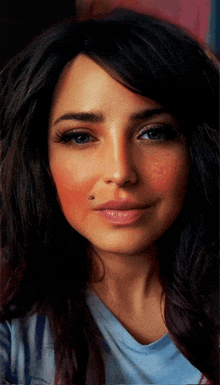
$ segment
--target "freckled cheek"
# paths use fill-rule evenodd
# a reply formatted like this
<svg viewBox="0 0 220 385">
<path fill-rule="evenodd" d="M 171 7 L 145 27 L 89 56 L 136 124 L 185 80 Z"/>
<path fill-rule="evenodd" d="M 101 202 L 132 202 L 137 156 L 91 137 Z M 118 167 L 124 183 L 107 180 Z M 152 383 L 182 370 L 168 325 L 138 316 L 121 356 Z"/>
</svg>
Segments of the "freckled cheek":
<svg viewBox="0 0 220 385">
<path fill-rule="evenodd" d="M 158 161 L 153 163 L 149 168 L 149 172 L 150 178 L 149 178 L 152 190 L 161 195 L 165 195 L 169 194 L 171 196 L 174 194 L 178 194 L 180 198 L 185 193 L 188 177 L 188 170 L 189 168 L 188 161 L 185 161 L 185 158 L 176 158 L 171 157 L 170 159 L 166 159 L 166 161 Z"/>
</svg>

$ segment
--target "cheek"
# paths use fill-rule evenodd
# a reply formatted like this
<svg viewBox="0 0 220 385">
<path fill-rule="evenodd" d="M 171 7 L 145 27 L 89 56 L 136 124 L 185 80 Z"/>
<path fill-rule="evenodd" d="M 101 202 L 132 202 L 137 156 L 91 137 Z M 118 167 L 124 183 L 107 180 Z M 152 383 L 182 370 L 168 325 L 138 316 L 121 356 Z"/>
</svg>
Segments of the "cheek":
<svg viewBox="0 0 220 385">
<path fill-rule="evenodd" d="M 90 194 L 92 183 L 90 179 L 88 174 L 85 174 L 85 167 L 73 167 L 73 161 L 70 166 L 62 160 L 62 164 L 55 161 L 51 161 L 50 167 L 53 178 L 62 210 L 67 220 L 72 223 L 74 220 L 74 218 L 78 218 L 79 220 L 83 220 L 86 214 L 85 214 L 88 204 L 88 198 Z"/>
<path fill-rule="evenodd" d="M 185 192 L 186 187 L 188 179 L 189 167 L 188 154 L 184 151 L 176 154 L 175 153 L 167 154 L 160 154 L 155 161 L 152 162 L 149 168 L 151 187 L 155 192 L 160 194 L 161 196 L 166 195 L 173 196 L 173 195 L 181 197 Z"/>
</svg>

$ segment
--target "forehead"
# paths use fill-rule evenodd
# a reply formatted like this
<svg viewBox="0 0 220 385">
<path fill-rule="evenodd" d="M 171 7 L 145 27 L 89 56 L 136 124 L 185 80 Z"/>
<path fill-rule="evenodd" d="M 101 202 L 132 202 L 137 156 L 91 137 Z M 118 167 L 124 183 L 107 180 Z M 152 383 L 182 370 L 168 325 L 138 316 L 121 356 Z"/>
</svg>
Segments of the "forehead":
<svg viewBox="0 0 220 385">
<path fill-rule="evenodd" d="M 160 107 L 162 106 L 157 102 L 140 95 L 130 90 L 118 81 L 99 65 L 87 56 L 83 54 L 80 54 L 68 63 L 62 72 L 59 78 L 54 92 L 50 118 L 53 121 L 57 119 L 60 114 L 71 112 L 72 110 L 88 112 L 93 110 L 97 111 L 101 109 L 107 114 L 117 110 L 119 113 L 119 105 L 121 113 L 128 114 L 149 106 L 149 108 Z"/>
</svg>

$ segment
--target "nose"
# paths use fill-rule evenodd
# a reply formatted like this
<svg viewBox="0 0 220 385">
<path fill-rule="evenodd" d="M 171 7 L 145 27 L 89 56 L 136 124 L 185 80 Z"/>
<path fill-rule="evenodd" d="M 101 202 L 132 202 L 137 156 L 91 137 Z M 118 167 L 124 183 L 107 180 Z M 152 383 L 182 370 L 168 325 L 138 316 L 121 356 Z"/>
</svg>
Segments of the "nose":
<svg viewBox="0 0 220 385">
<path fill-rule="evenodd" d="M 138 175 L 136 167 L 134 161 L 132 151 L 132 146 L 124 139 L 119 140 L 118 141 L 116 137 L 111 145 L 109 142 L 104 155 L 105 159 L 103 163 L 104 167 L 104 177 L 105 183 L 110 184 L 114 184 L 120 187 L 127 186 L 131 186 L 136 184 L 138 180 Z"/>
</svg>

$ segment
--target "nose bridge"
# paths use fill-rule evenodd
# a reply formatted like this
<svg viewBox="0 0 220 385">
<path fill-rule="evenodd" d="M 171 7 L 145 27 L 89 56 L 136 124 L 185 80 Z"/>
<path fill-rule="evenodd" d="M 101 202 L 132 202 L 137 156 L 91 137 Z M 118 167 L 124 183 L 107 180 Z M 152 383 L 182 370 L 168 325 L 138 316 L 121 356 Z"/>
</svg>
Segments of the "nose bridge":
<svg viewBox="0 0 220 385">
<path fill-rule="evenodd" d="M 136 182 L 137 177 L 133 161 L 132 150 L 132 146 L 128 139 L 124 133 L 116 133 L 114 132 L 111 136 L 111 138 L 106 145 L 105 153 L 104 156 L 106 157 L 105 168 L 104 173 L 105 171 L 105 179 L 108 184 L 112 182 L 117 184 L 121 186 L 126 183 L 130 183 L 132 184 Z"/>
</svg>

